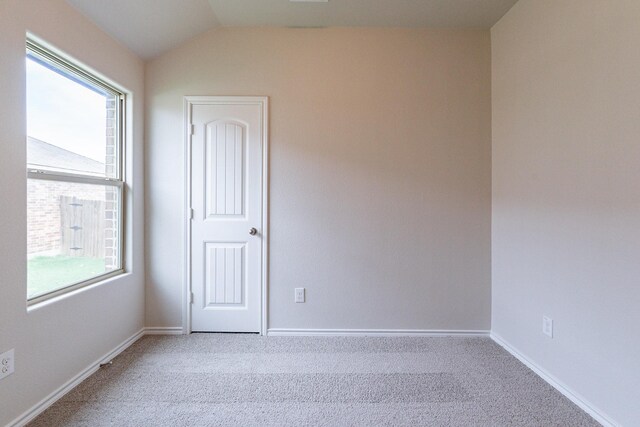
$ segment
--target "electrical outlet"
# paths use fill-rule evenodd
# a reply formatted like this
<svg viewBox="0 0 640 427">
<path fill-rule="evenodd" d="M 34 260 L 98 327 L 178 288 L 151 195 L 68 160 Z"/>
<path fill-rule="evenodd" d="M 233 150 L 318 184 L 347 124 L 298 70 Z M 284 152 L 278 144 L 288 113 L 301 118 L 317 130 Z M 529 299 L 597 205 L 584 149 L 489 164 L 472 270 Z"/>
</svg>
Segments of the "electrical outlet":
<svg viewBox="0 0 640 427">
<path fill-rule="evenodd" d="M 298 303 L 304 303 L 305 301 L 305 288 L 295 288 L 295 302 Z"/>
<path fill-rule="evenodd" d="M 0 380 L 14 373 L 14 349 L 12 349 L 0 355 Z"/>
<path fill-rule="evenodd" d="M 543 322 L 542 329 L 543 333 L 549 337 L 549 338 L 553 338 L 553 320 L 547 316 L 543 316 Z"/>
</svg>

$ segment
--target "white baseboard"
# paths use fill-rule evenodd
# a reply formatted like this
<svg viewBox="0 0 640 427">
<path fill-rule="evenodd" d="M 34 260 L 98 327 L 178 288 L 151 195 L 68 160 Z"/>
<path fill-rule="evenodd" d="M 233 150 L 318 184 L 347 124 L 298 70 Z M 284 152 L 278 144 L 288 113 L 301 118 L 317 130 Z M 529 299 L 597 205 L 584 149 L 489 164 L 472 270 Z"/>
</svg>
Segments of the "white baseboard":
<svg viewBox="0 0 640 427">
<path fill-rule="evenodd" d="M 111 351 L 91 364 L 78 374 L 20 416 L 7 425 L 11 427 L 20 427 L 24 426 L 34 419 L 75 387 L 98 370 L 101 364 L 109 361 L 125 350 L 143 336 L 145 332 L 143 328 Z"/>
<path fill-rule="evenodd" d="M 144 335 L 181 335 L 184 333 L 182 327 L 144 327 Z"/>
<path fill-rule="evenodd" d="M 549 384 L 605 427 L 620 427 L 620 425 L 614 421 L 580 395 L 572 390 L 565 384 L 523 354 L 512 346 L 499 335 L 492 332 L 490 336 L 494 341 L 519 360 Z"/>
<path fill-rule="evenodd" d="M 489 336 L 489 331 L 485 330 L 430 330 L 408 329 L 297 329 L 275 328 L 271 328 L 267 330 L 267 336 L 391 336 L 413 336 L 432 337 L 455 336 Z"/>
</svg>

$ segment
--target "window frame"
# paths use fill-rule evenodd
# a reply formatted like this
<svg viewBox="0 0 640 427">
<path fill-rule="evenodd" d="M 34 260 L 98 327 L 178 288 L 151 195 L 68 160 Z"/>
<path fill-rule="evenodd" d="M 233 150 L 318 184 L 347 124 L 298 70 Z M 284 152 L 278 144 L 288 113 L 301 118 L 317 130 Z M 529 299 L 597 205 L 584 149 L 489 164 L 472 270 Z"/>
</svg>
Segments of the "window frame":
<svg viewBox="0 0 640 427">
<path fill-rule="evenodd" d="M 116 101 L 115 110 L 115 172 L 114 177 L 98 176 L 85 173 L 73 173 L 29 167 L 28 158 L 26 163 L 27 173 L 27 180 L 42 180 L 71 183 L 88 184 L 118 188 L 117 194 L 118 212 L 118 233 L 117 241 L 119 268 L 94 277 L 67 285 L 51 291 L 31 297 L 27 296 L 27 306 L 31 306 L 69 293 L 125 273 L 126 230 L 125 221 L 127 209 L 126 203 L 125 150 L 125 142 L 126 93 L 101 79 L 81 66 L 46 48 L 32 39 L 27 38 L 25 60 L 30 56 L 79 80 L 78 84 L 86 84 L 97 87 L 115 97 Z"/>
</svg>

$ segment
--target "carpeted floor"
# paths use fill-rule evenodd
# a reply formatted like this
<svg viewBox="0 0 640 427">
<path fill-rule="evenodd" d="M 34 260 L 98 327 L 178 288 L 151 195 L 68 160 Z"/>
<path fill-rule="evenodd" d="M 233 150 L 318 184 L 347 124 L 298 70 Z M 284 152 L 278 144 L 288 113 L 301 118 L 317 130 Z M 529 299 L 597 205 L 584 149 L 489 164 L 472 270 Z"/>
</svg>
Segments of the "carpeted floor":
<svg viewBox="0 0 640 427">
<path fill-rule="evenodd" d="M 283 425 L 360 426 L 395 425 L 455 426 L 598 426 L 595 421 L 488 338 L 354 337 L 263 337 L 255 335 L 196 334 L 189 336 L 150 336 L 144 337 L 38 417 L 30 426 L 279 426 Z"/>
</svg>

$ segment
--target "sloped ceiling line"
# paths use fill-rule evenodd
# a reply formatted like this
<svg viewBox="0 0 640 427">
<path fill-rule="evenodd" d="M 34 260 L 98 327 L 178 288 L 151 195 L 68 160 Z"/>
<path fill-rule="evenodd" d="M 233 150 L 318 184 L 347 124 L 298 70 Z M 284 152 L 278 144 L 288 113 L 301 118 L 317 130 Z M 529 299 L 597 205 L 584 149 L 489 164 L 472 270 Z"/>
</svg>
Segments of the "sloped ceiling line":
<svg viewBox="0 0 640 427">
<path fill-rule="evenodd" d="M 202 32 L 221 26 L 333 27 L 391 27 L 474 28 L 487 29 L 493 26 L 518 0 L 330 0 L 324 3 L 302 2 L 292 2 L 287 0 L 66 0 L 105 31 L 128 47 L 143 59 L 150 59 L 165 52 Z"/>
</svg>

